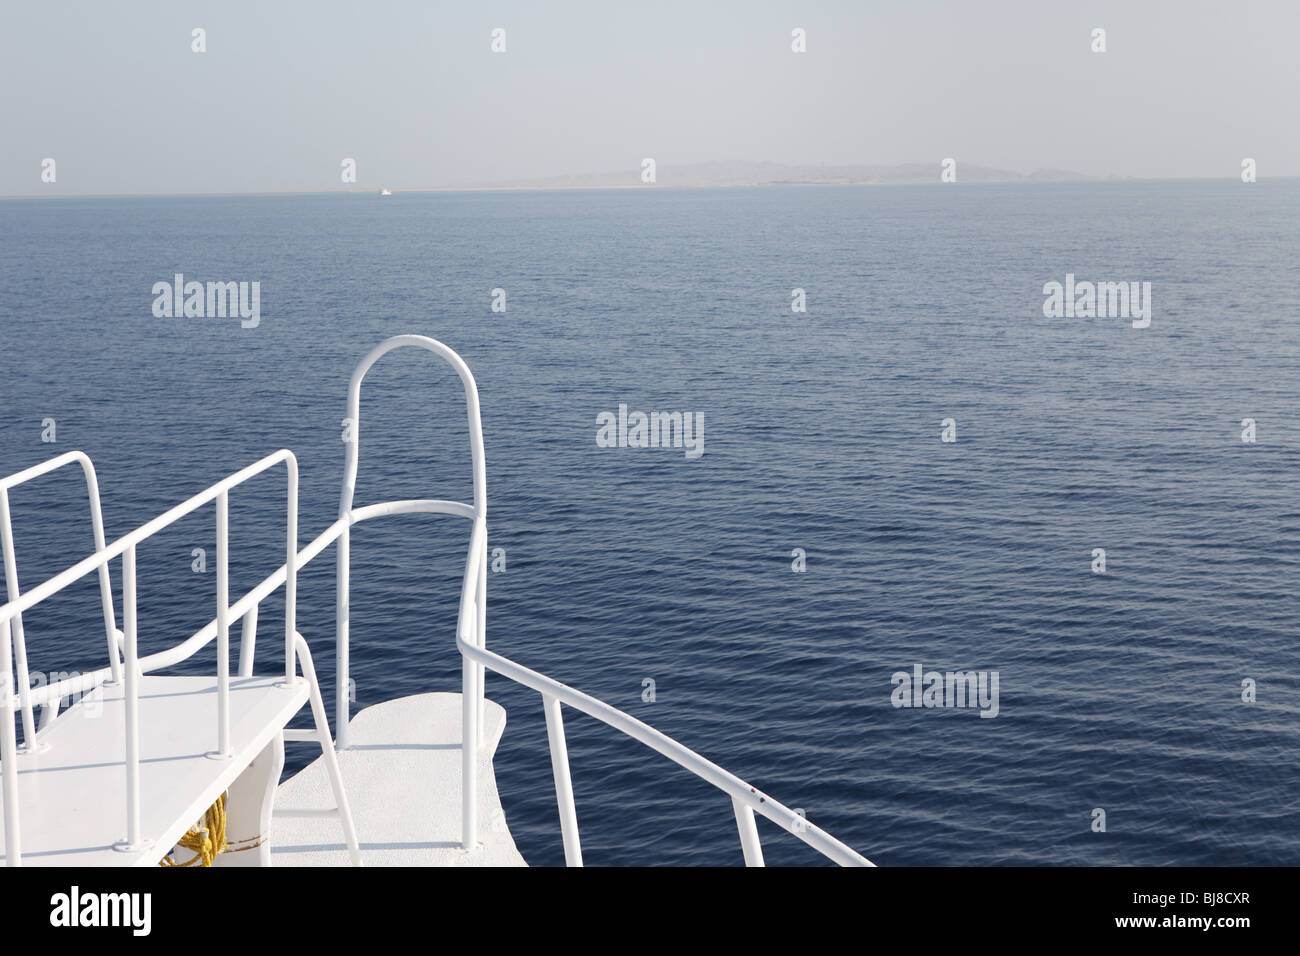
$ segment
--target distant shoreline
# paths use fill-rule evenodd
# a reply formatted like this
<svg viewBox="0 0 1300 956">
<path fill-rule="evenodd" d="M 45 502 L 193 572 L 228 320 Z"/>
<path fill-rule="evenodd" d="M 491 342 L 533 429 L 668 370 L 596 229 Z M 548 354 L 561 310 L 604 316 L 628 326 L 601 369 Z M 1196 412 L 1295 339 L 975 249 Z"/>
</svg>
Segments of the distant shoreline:
<svg viewBox="0 0 1300 956">
<path fill-rule="evenodd" d="M 636 183 L 458 185 L 381 187 L 392 190 L 392 195 L 415 193 L 545 192 L 627 190 L 735 189 L 800 186 L 823 187 L 971 186 L 1026 185 L 1041 186 L 1083 184 L 1107 185 L 1145 183 L 1238 182 L 1235 176 L 1212 177 L 1148 178 L 1111 176 L 1102 178 L 1052 179 L 1023 177 L 1016 179 L 984 179 L 943 183 L 937 181 L 875 181 L 805 180 L 749 182 L 724 182 L 692 181 L 647 184 Z M 293 196 L 373 196 L 380 199 L 379 186 L 360 189 L 356 187 L 222 192 L 134 193 L 64 193 L 52 192 L 0 195 L 0 200 L 107 199 L 219 198 Z M 1272 176 L 1270 180 L 1283 181 L 1300 179 L 1300 176 Z"/>
</svg>

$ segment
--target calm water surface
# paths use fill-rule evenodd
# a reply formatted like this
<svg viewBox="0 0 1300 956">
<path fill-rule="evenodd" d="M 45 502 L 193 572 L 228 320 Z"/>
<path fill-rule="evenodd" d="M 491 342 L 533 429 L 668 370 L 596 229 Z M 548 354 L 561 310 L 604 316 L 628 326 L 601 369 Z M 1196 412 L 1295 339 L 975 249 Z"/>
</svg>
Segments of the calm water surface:
<svg viewBox="0 0 1300 956">
<path fill-rule="evenodd" d="M 78 447 L 97 462 L 110 538 L 281 446 L 300 456 L 303 543 L 328 525 L 337 511 L 347 377 L 364 351 L 387 336 L 411 331 L 438 337 L 464 356 L 479 381 L 487 449 L 491 545 L 507 549 L 507 571 L 490 576 L 489 644 L 644 719 L 781 799 L 880 864 L 1300 864 L 1300 668 L 1297 664 L 1300 409 L 1295 261 L 1300 244 L 1300 181 L 655 190 L 0 202 L 0 473 Z M 459 688 L 453 630 L 468 524 L 423 516 L 372 523 L 354 531 L 352 660 L 359 708 L 400 694 Z M 742 860 L 727 798 L 629 739 L 571 711 L 566 722 L 584 850 L 589 864 L 737 864 Z M 465 412 L 452 372 L 405 350 L 386 358 L 367 378 L 358 504 L 405 497 L 470 497 Z M 563 862 L 540 698 L 492 676 L 487 690 L 510 714 L 495 766 L 508 821 L 524 857 L 536 865 Z M 214 615 L 214 577 L 191 572 L 191 548 L 215 548 L 210 508 L 140 549 L 142 648 L 175 644 Z M 83 557 L 91 545 L 82 489 L 73 472 L 13 494 L 22 583 L 29 586 Z M 34 670 L 85 670 L 104 659 L 92 578 L 26 619 Z M 248 588 L 282 561 L 283 473 L 274 472 L 232 498 L 233 590 Z M 180 271 L 190 280 L 260 280 L 262 325 L 245 331 L 235 319 L 154 319 L 151 287 Z M 891 673 L 912 668 L 1000 671 L 1000 715 L 891 707 Z M 618 406 L 703 413 L 706 453 L 597 448 L 595 416 Z M 1154 321 L 1043 318 L 1042 285 L 1069 272 L 1084 280 L 1152 282 Z M 298 619 L 333 699 L 333 559 L 330 551 L 302 574 Z M 817 863 L 816 854 L 763 821 L 768 863 Z M 259 671 L 277 667 L 279 602 L 263 609 Z M 794 287 L 807 290 L 808 314 L 790 312 Z M 791 549 L 807 550 L 807 573 L 791 573 Z M 943 418 L 957 420 L 958 442 L 939 441 Z M 1258 442 L 1241 442 L 1241 419 L 1257 420 Z M 1093 548 L 1106 549 L 1107 574 L 1090 572 Z M 1090 832 L 1094 807 L 1107 811 L 1107 833 Z M 1242 679 L 1257 681 L 1258 702 L 1242 703 Z M 496 287 L 507 290 L 508 312 L 489 310 Z M 56 420 L 57 444 L 41 443 L 44 418 Z M 211 668 L 211 648 L 186 666 Z M 291 745 L 293 768 L 311 755 Z"/>
</svg>

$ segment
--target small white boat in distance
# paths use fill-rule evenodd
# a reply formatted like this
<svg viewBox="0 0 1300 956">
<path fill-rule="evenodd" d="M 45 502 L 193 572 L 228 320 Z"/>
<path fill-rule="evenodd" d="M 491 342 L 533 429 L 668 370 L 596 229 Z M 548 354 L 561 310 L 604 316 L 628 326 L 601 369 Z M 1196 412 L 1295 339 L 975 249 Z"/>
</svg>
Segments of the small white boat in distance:
<svg viewBox="0 0 1300 956">
<path fill-rule="evenodd" d="M 96 472 L 85 453 L 71 451 L 0 480 L 0 537 L 8 602 L 0 606 L 0 770 L 4 828 L 0 854 L 6 864 L 63 865 L 525 865 L 506 826 L 491 763 L 505 725 L 506 711 L 483 695 L 487 670 L 542 695 L 565 863 L 582 866 L 582 853 L 562 717 L 564 706 L 607 724 L 712 784 L 731 803 L 745 864 L 764 865 L 754 814 L 764 816 L 841 866 L 873 864 L 799 814 L 686 747 L 620 710 L 486 648 L 486 476 L 477 387 L 468 366 L 451 348 L 426 336 L 400 335 L 378 344 L 360 363 L 350 379 L 346 413 L 352 424 L 337 520 L 301 550 L 297 530 L 298 466 L 293 453 L 285 448 L 231 475 L 112 543 L 105 540 Z M 432 692 L 394 699 L 363 709 L 349 721 L 350 529 L 361 521 L 416 513 L 453 515 L 472 522 L 454 641 L 462 662 L 461 691 Z M 449 364 L 461 379 L 468 409 L 473 503 L 426 498 L 356 506 L 353 501 L 360 446 L 360 388 L 376 360 L 403 346 L 425 350 Z M 141 657 L 137 651 L 136 548 L 160 530 L 210 503 L 216 512 L 216 616 L 175 647 Z M 25 593 L 19 587 L 9 491 L 70 464 L 82 467 L 88 494 L 94 553 Z M 108 666 L 34 687 L 28 669 L 22 614 L 91 573 L 99 580 Z M 251 478 L 282 464 L 287 471 L 285 565 L 233 601 L 229 591 L 229 495 Z M 307 642 L 296 625 L 297 571 L 332 546 L 337 548 L 335 657 L 337 681 L 334 740 Z M 254 674 L 259 605 L 284 588 L 283 660 L 268 673 Z M 216 641 L 216 667 L 212 676 L 169 676 L 163 673 Z M 281 784 L 285 743 L 313 743 L 321 756 Z M 123 607 L 119 629 L 109 574 L 112 561 L 120 561 Z M 240 624 L 237 672 L 230 674 L 230 629 Z M 289 728 L 290 720 L 309 704 L 313 728 Z M 61 711 L 63 698 L 80 698 Z"/>
<path fill-rule="evenodd" d="M 392 194 L 391 190 L 387 188 L 381 188 L 380 192 L 380 196 L 391 196 Z"/>
</svg>

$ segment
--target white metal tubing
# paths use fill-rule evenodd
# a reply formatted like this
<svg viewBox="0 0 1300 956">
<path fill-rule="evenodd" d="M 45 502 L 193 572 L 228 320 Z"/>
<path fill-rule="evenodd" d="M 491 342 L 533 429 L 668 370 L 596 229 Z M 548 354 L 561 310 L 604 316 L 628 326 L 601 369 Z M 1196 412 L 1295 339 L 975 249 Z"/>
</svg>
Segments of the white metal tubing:
<svg viewBox="0 0 1300 956">
<path fill-rule="evenodd" d="M 16 601 L 11 601 L 0 607 L 0 617 L 11 619 L 124 553 L 128 548 L 133 547 L 179 519 L 212 501 L 223 491 L 227 491 L 254 476 L 281 462 L 294 462 L 292 473 L 296 480 L 296 460 L 290 450 L 283 449 L 227 477 L 143 525 L 38 586 L 25 593 Z"/>
<path fill-rule="evenodd" d="M 472 507 L 463 503 L 432 499 L 418 499 L 383 503 L 355 509 L 347 519 L 338 519 L 298 553 L 297 567 L 303 567 L 336 541 L 350 525 L 374 517 L 416 513 L 453 515 L 472 519 L 474 515 Z M 183 642 L 140 659 L 142 674 L 172 666 L 189 658 L 209 644 L 216 637 L 216 622 L 214 618 Z M 110 679 L 110 670 L 105 668 L 32 690 L 33 705 L 47 704 L 50 700 L 86 691 Z M 232 619 L 243 616 L 286 582 L 286 567 L 283 565 L 231 606 L 230 615 Z M 4 617 L 10 606 L 0 607 L 0 617 Z M 121 638 L 118 631 L 115 647 L 120 646 Z"/>
<path fill-rule="evenodd" d="M 212 501 L 220 494 L 282 461 L 289 464 L 293 496 L 296 503 L 297 467 L 292 451 L 283 449 L 231 475 L 191 498 L 25 593 L 18 599 L 0 606 L 0 618 L 11 620 L 95 569 L 105 567 L 111 560 L 173 522 Z M 169 666 L 190 657 L 215 637 L 217 628 L 215 619 L 191 638 L 174 647 L 141 660 L 141 673 Z M 32 703 L 38 704 L 93 688 L 111 677 L 111 668 L 102 669 L 41 687 L 31 694 Z M 283 567 L 229 609 L 231 618 L 241 616 L 287 579 L 287 567 Z M 336 526 L 332 526 L 313 546 L 319 545 L 313 553 L 318 553 L 333 539 L 329 537 Z"/>
<path fill-rule="evenodd" d="M 370 351 L 355 368 L 349 383 L 347 413 L 352 429 L 352 440 L 345 445 L 345 473 L 340 496 L 339 519 L 349 525 L 372 515 L 361 513 L 371 509 L 353 509 L 360 441 L 360 391 L 365 375 L 378 359 L 390 351 L 405 346 L 421 348 L 434 353 L 451 365 L 461 380 L 464 392 L 471 451 L 474 502 L 472 514 L 478 528 L 486 519 L 486 471 L 477 386 L 467 365 L 456 352 L 437 340 L 420 335 L 400 335 L 385 340 Z M 471 850 L 477 843 L 476 798 L 477 755 L 481 745 L 483 706 L 483 668 L 477 661 L 465 659 L 462 666 L 463 704 L 462 731 L 463 770 L 462 777 L 462 845 Z M 336 652 L 339 669 L 339 697 L 336 702 L 338 738 L 342 747 L 347 743 L 347 677 L 343 665 L 347 662 L 349 637 L 346 621 L 346 610 L 350 585 L 344 541 L 341 536 L 336 602 L 337 609 Z M 475 638 L 481 642 L 485 620 L 481 599 L 462 589 L 461 620 L 477 618 L 479 631 Z M 467 592 L 478 607 L 480 613 L 474 614 L 465 607 Z M 391 505 L 376 513 L 394 513 Z M 479 547 L 483 547 L 485 538 L 475 538 Z M 484 588 L 473 589 L 481 594 Z"/>
<path fill-rule="evenodd" d="M 135 849 L 141 844 L 140 804 L 139 699 L 139 679 L 137 653 L 136 552 L 136 547 L 133 542 L 125 550 L 122 557 L 123 579 L 124 672 L 125 753 L 127 821 L 126 848 Z"/>
<path fill-rule="evenodd" d="M 336 801 L 336 806 L 343 830 L 351 861 L 354 866 L 362 866 L 362 861 L 349 803 L 346 795 L 336 754 L 328 733 L 328 715 L 321 696 L 307 641 L 299 634 L 295 634 L 294 647 L 310 689 L 309 697 L 314 720 L 319 736 L 323 757 Z"/>
<path fill-rule="evenodd" d="M 251 677 L 253 673 L 253 667 L 256 645 L 256 636 L 259 605 L 255 604 L 242 616 L 240 651 L 238 673 L 241 678 Z"/>
<path fill-rule="evenodd" d="M 336 564 L 336 694 L 335 735 L 338 748 L 348 748 L 350 733 L 350 707 L 348 682 L 350 678 L 350 639 L 349 616 L 350 590 L 350 530 L 345 522 L 337 541 Z"/>
<path fill-rule="evenodd" d="M 437 340 L 422 335 L 400 335 L 389 338 L 372 349 L 355 368 L 349 384 L 347 414 L 352 424 L 353 441 L 346 444 L 345 455 L 345 473 L 338 515 L 343 516 L 352 510 L 360 441 L 360 388 L 365 375 L 378 359 L 388 352 L 404 346 L 418 347 L 432 352 L 451 365 L 460 378 L 465 393 L 472 461 L 475 513 L 486 517 L 486 474 L 477 388 L 473 375 L 464 361 L 456 352 Z"/>
<path fill-rule="evenodd" d="M 296 627 L 296 599 L 298 539 L 297 530 L 298 496 L 298 469 L 296 457 L 291 454 L 285 459 L 288 475 L 286 530 L 285 631 L 285 671 L 287 684 L 292 684 L 295 676 L 295 655 L 296 641 L 300 639 Z"/>
<path fill-rule="evenodd" d="M 403 347 L 421 348 L 438 355 L 456 371 L 464 391 L 471 452 L 474 501 L 472 516 L 481 521 L 486 515 L 486 471 L 477 386 L 469 367 L 453 349 L 430 337 L 417 335 L 399 335 L 388 339 L 373 348 L 354 369 L 349 383 L 347 409 L 353 439 L 345 444 L 345 473 L 340 496 L 339 519 L 349 524 L 373 516 L 363 513 L 372 509 L 353 509 L 355 486 L 359 460 L 360 432 L 360 389 L 365 376 L 378 359 L 392 350 Z M 336 585 L 336 657 L 338 686 L 336 692 L 336 735 L 340 748 L 348 745 L 348 687 L 349 633 L 347 618 L 350 584 L 346 541 L 341 536 Z M 462 739 L 466 750 L 476 750 L 481 742 L 482 706 L 471 725 L 468 721 L 462 729 Z M 482 698 L 483 668 L 471 661 L 466 675 L 467 691 L 471 681 L 474 689 L 471 698 Z M 466 798 L 468 810 L 464 823 L 466 833 L 471 830 L 472 798 L 472 794 Z"/>
<path fill-rule="evenodd" d="M 739 798 L 752 809 L 775 822 L 835 862 L 848 866 L 872 866 L 870 862 L 852 849 L 780 803 L 751 787 L 739 778 L 641 721 L 597 699 L 490 651 L 477 649 L 460 634 L 456 641 L 463 656 L 476 658 L 493 671 L 538 692 L 555 696 L 562 702 L 611 726 L 663 755 L 734 798 Z"/>
<path fill-rule="evenodd" d="M 486 589 L 487 559 L 487 534 L 483 534 L 476 594 L 476 609 L 477 645 L 481 648 L 486 648 Z M 476 663 L 477 678 L 476 695 L 479 709 L 477 746 L 482 747 L 484 729 L 486 722 L 485 678 L 486 668 Z"/>
<path fill-rule="evenodd" d="M 478 738 L 478 719 L 479 711 L 475 697 L 477 686 L 477 678 L 474 661 L 465 656 L 462 661 L 462 849 L 473 850 L 477 844 L 477 768 L 478 748 L 474 745 Z"/>
<path fill-rule="evenodd" d="M 578 826 L 560 703 L 558 699 L 548 694 L 542 694 L 557 801 L 562 834 L 566 866 L 579 867 L 583 866 Z"/>
<path fill-rule="evenodd" d="M 121 681 L 121 668 L 118 648 L 116 622 L 108 564 L 100 565 L 98 573 L 101 595 L 101 604 L 106 627 L 111 673 L 114 681 Z M 83 468 L 86 478 L 91 507 L 94 542 L 97 551 L 103 551 L 106 546 L 98 484 L 94 468 L 89 458 L 84 456 Z"/>
<path fill-rule="evenodd" d="M 217 563 L 216 575 L 217 609 L 217 692 L 218 756 L 230 757 L 229 663 L 228 550 L 228 492 L 222 491 L 216 499 L 216 541 Z"/>
<path fill-rule="evenodd" d="M 58 712 L 59 700 L 43 705 L 37 733 L 39 740 L 39 735 L 52 723 Z"/>
<path fill-rule="evenodd" d="M 473 520 L 476 516 L 473 506 L 460 502 L 441 499 L 408 499 L 374 504 L 355 508 L 348 513 L 350 526 L 375 517 L 401 514 L 420 513 L 453 515 Z"/>
<path fill-rule="evenodd" d="M 477 758 L 481 743 L 480 721 L 483 710 L 481 699 L 480 662 L 463 655 L 462 667 L 462 847 L 468 851 L 477 845 Z M 476 517 L 470 543 L 458 612 L 458 641 L 462 635 L 468 641 L 477 643 L 479 630 L 477 621 L 478 604 L 476 594 L 486 534 L 486 521 L 481 517 Z"/>
<path fill-rule="evenodd" d="M 3 787 L 4 803 L 4 826 L 6 854 L 6 865 L 12 867 L 21 865 L 21 841 L 16 734 L 13 707 L 14 700 L 11 664 L 12 651 L 10 622 L 6 619 L 0 619 L 0 716 L 0 781 Z"/>
<path fill-rule="evenodd" d="M 649 746 L 785 828 L 829 858 L 844 865 L 872 865 L 865 858 L 794 813 L 672 739 L 609 705 L 487 650 L 478 642 L 478 595 L 486 561 L 486 527 L 481 510 L 461 503 L 429 499 L 418 499 L 367 506 L 347 512 L 301 552 L 288 551 L 286 564 L 229 608 L 231 616 L 245 615 L 289 577 L 291 563 L 300 568 L 340 537 L 354 523 L 374 517 L 418 512 L 452 514 L 476 519 L 462 591 L 457 644 L 463 658 L 462 676 L 464 704 L 462 740 L 478 740 L 480 682 L 476 676 L 479 668 L 487 668 L 590 715 Z M 293 456 L 284 449 L 222 481 L 103 549 L 18 599 L 0 607 L 0 629 L 7 633 L 10 620 L 93 569 L 106 573 L 107 561 L 131 548 L 134 566 L 134 545 L 186 513 L 279 461 Z M 218 623 L 214 620 L 182 644 L 144 659 L 136 659 L 134 639 L 122 643 L 130 646 L 134 676 L 184 660 L 215 638 Z M 477 747 L 466 747 L 464 771 L 464 844 L 470 847 L 476 843 L 476 805 Z M 31 695 L 34 704 L 89 689 L 109 678 L 110 669 L 50 684 Z M 11 681 L 2 703 L 11 716 L 15 704 Z M 6 803 L 6 826 L 11 805 L 16 809 L 16 801 Z M 11 487 L 19 476 L 10 476 L 3 484 Z M 482 437 L 471 424 L 471 437 Z M 345 482 L 345 495 L 349 495 L 351 482 Z M 296 466 L 292 484 L 296 497 Z M 5 786 L 15 782 L 10 774 Z"/>
<path fill-rule="evenodd" d="M 477 581 L 479 561 L 482 557 L 481 543 L 486 537 L 485 522 L 475 521 L 463 584 L 456 641 L 462 656 L 477 661 L 497 673 L 545 695 L 549 695 L 617 729 L 663 755 L 779 825 L 835 862 L 848 866 L 871 866 L 870 861 L 785 806 L 761 793 L 734 775 L 645 723 L 597 699 L 475 644 L 476 627 L 473 613 L 472 584 Z M 468 697 L 471 686 L 467 681 L 462 692 Z"/>
<path fill-rule="evenodd" d="M 60 455 L 17 473 L 0 479 L 0 489 L 6 490 L 67 465 L 75 463 L 81 466 L 86 484 L 91 513 L 94 544 L 97 551 L 102 551 L 106 547 L 97 475 L 92 462 L 85 453 L 75 450 Z M 99 567 L 99 578 L 101 601 L 106 630 L 112 681 L 119 681 L 121 676 L 120 661 L 115 640 L 116 627 L 111 585 L 107 563 Z"/>
<path fill-rule="evenodd" d="M 12 644 L 18 675 L 18 690 L 23 728 L 24 749 L 32 750 L 35 746 L 36 725 L 34 720 L 31 697 L 30 676 L 28 667 L 22 618 L 21 613 L 12 620 Z M 8 493 L 7 488 L 0 486 L 0 541 L 3 545 L 3 558 L 7 592 L 10 601 L 15 600 L 20 596 L 20 592 L 13 541 Z"/>
<path fill-rule="evenodd" d="M 761 846 L 757 831 L 753 810 L 746 804 L 734 796 L 732 801 L 743 852 L 746 867 L 764 867 L 764 862 Z"/>
<path fill-rule="evenodd" d="M 872 865 L 866 859 L 814 825 L 773 800 L 767 799 L 740 779 L 627 714 L 497 654 L 472 646 L 468 635 L 475 634 L 476 587 L 480 562 L 485 560 L 485 529 L 482 536 L 470 543 L 457 637 L 458 647 L 471 671 L 479 663 L 506 677 L 542 693 L 546 693 L 640 741 L 734 797 L 740 791 L 741 799 L 834 861 L 846 865 Z M 350 524 L 374 517 L 412 513 L 434 513 L 472 516 L 472 508 L 461 503 L 431 500 L 389 502 L 356 509 L 345 519 L 337 520 L 297 555 L 299 568 L 313 559 L 341 536 Z M 180 645 L 139 660 L 140 672 L 163 668 L 188 658 L 216 637 L 215 620 Z M 38 704 L 92 688 L 110 677 L 107 668 L 34 690 L 32 700 Z M 231 608 L 231 617 L 246 614 L 286 580 L 286 568 L 282 566 Z M 36 589 L 23 597 L 18 606 L 11 604 L 0 607 L 0 628 L 27 606 Z M 88 559 L 64 574 L 72 581 L 94 567 L 95 559 Z M 478 683 L 462 683 L 465 696 L 472 700 Z M 54 594 L 64 582 L 53 579 L 42 587 Z M 473 787 L 477 764 L 472 764 L 465 778 Z M 475 806 L 466 812 L 476 836 Z M 127 543 L 124 537 L 114 547 Z"/>
</svg>

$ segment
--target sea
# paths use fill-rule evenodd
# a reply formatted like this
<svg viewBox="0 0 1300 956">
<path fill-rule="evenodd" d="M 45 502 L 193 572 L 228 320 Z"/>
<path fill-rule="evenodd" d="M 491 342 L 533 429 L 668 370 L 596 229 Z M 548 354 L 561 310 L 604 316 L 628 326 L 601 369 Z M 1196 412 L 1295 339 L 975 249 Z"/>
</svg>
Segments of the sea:
<svg viewBox="0 0 1300 956">
<path fill-rule="evenodd" d="M 489 541 L 488 647 L 639 717 L 794 809 L 880 865 L 1300 865 L 1300 388 L 1296 257 L 1300 247 L 1300 180 L 803 186 L 0 200 L 0 474 L 79 448 L 95 460 L 110 540 L 277 448 L 293 449 L 301 466 L 300 540 L 305 545 L 338 516 L 348 376 L 370 347 L 397 333 L 430 335 L 459 352 L 477 377 L 486 447 Z M 458 517 L 379 518 L 353 530 L 351 662 L 356 710 L 401 695 L 460 688 L 454 626 L 470 526 Z M 596 865 L 740 865 L 741 851 L 729 797 L 628 737 L 567 708 L 565 724 L 585 862 Z M 426 353 L 407 348 L 384 357 L 364 382 L 356 502 L 471 496 L 467 416 L 456 376 Z M 209 506 L 139 547 L 141 651 L 175 645 L 215 616 L 215 521 Z M 509 714 L 494 766 L 508 826 L 527 862 L 560 866 L 563 855 L 540 696 L 492 674 L 486 690 Z M 93 550 L 85 485 L 73 468 L 11 493 L 20 584 L 28 589 Z M 93 575 L 25 616 L 31 669 L 50 676 L 104 666 L 104 630 Z M 232 595 L 244 593 L 284 561 L 285 477 L 274 469 L 231 495 Z M 335 693 L 333 550 L 302 570 L 297 613 L 329 702 Z M 155 287 L 186 281 L 260 283 L 258 320 L 155 314 Z M 1150 324 L 1120 316 L 1048 316 L 1046 286 L 1149 282 Z M 701 453 L 598 441 L 601 419 L 633 412 L 691 413 Z M 997 672 L 997 707 L 915 706 L 898 679 L 920 673 Z M 283 668 L 283 599 L 262 607 L 256 670 Z M 793 834 L 759 820 L 768 865 L 825 862 Z M 212 645 L 178 670 L 211 673 Z M 289 771 L 311 760 L 310 746 L 289 744 Z"/>
</svg>

